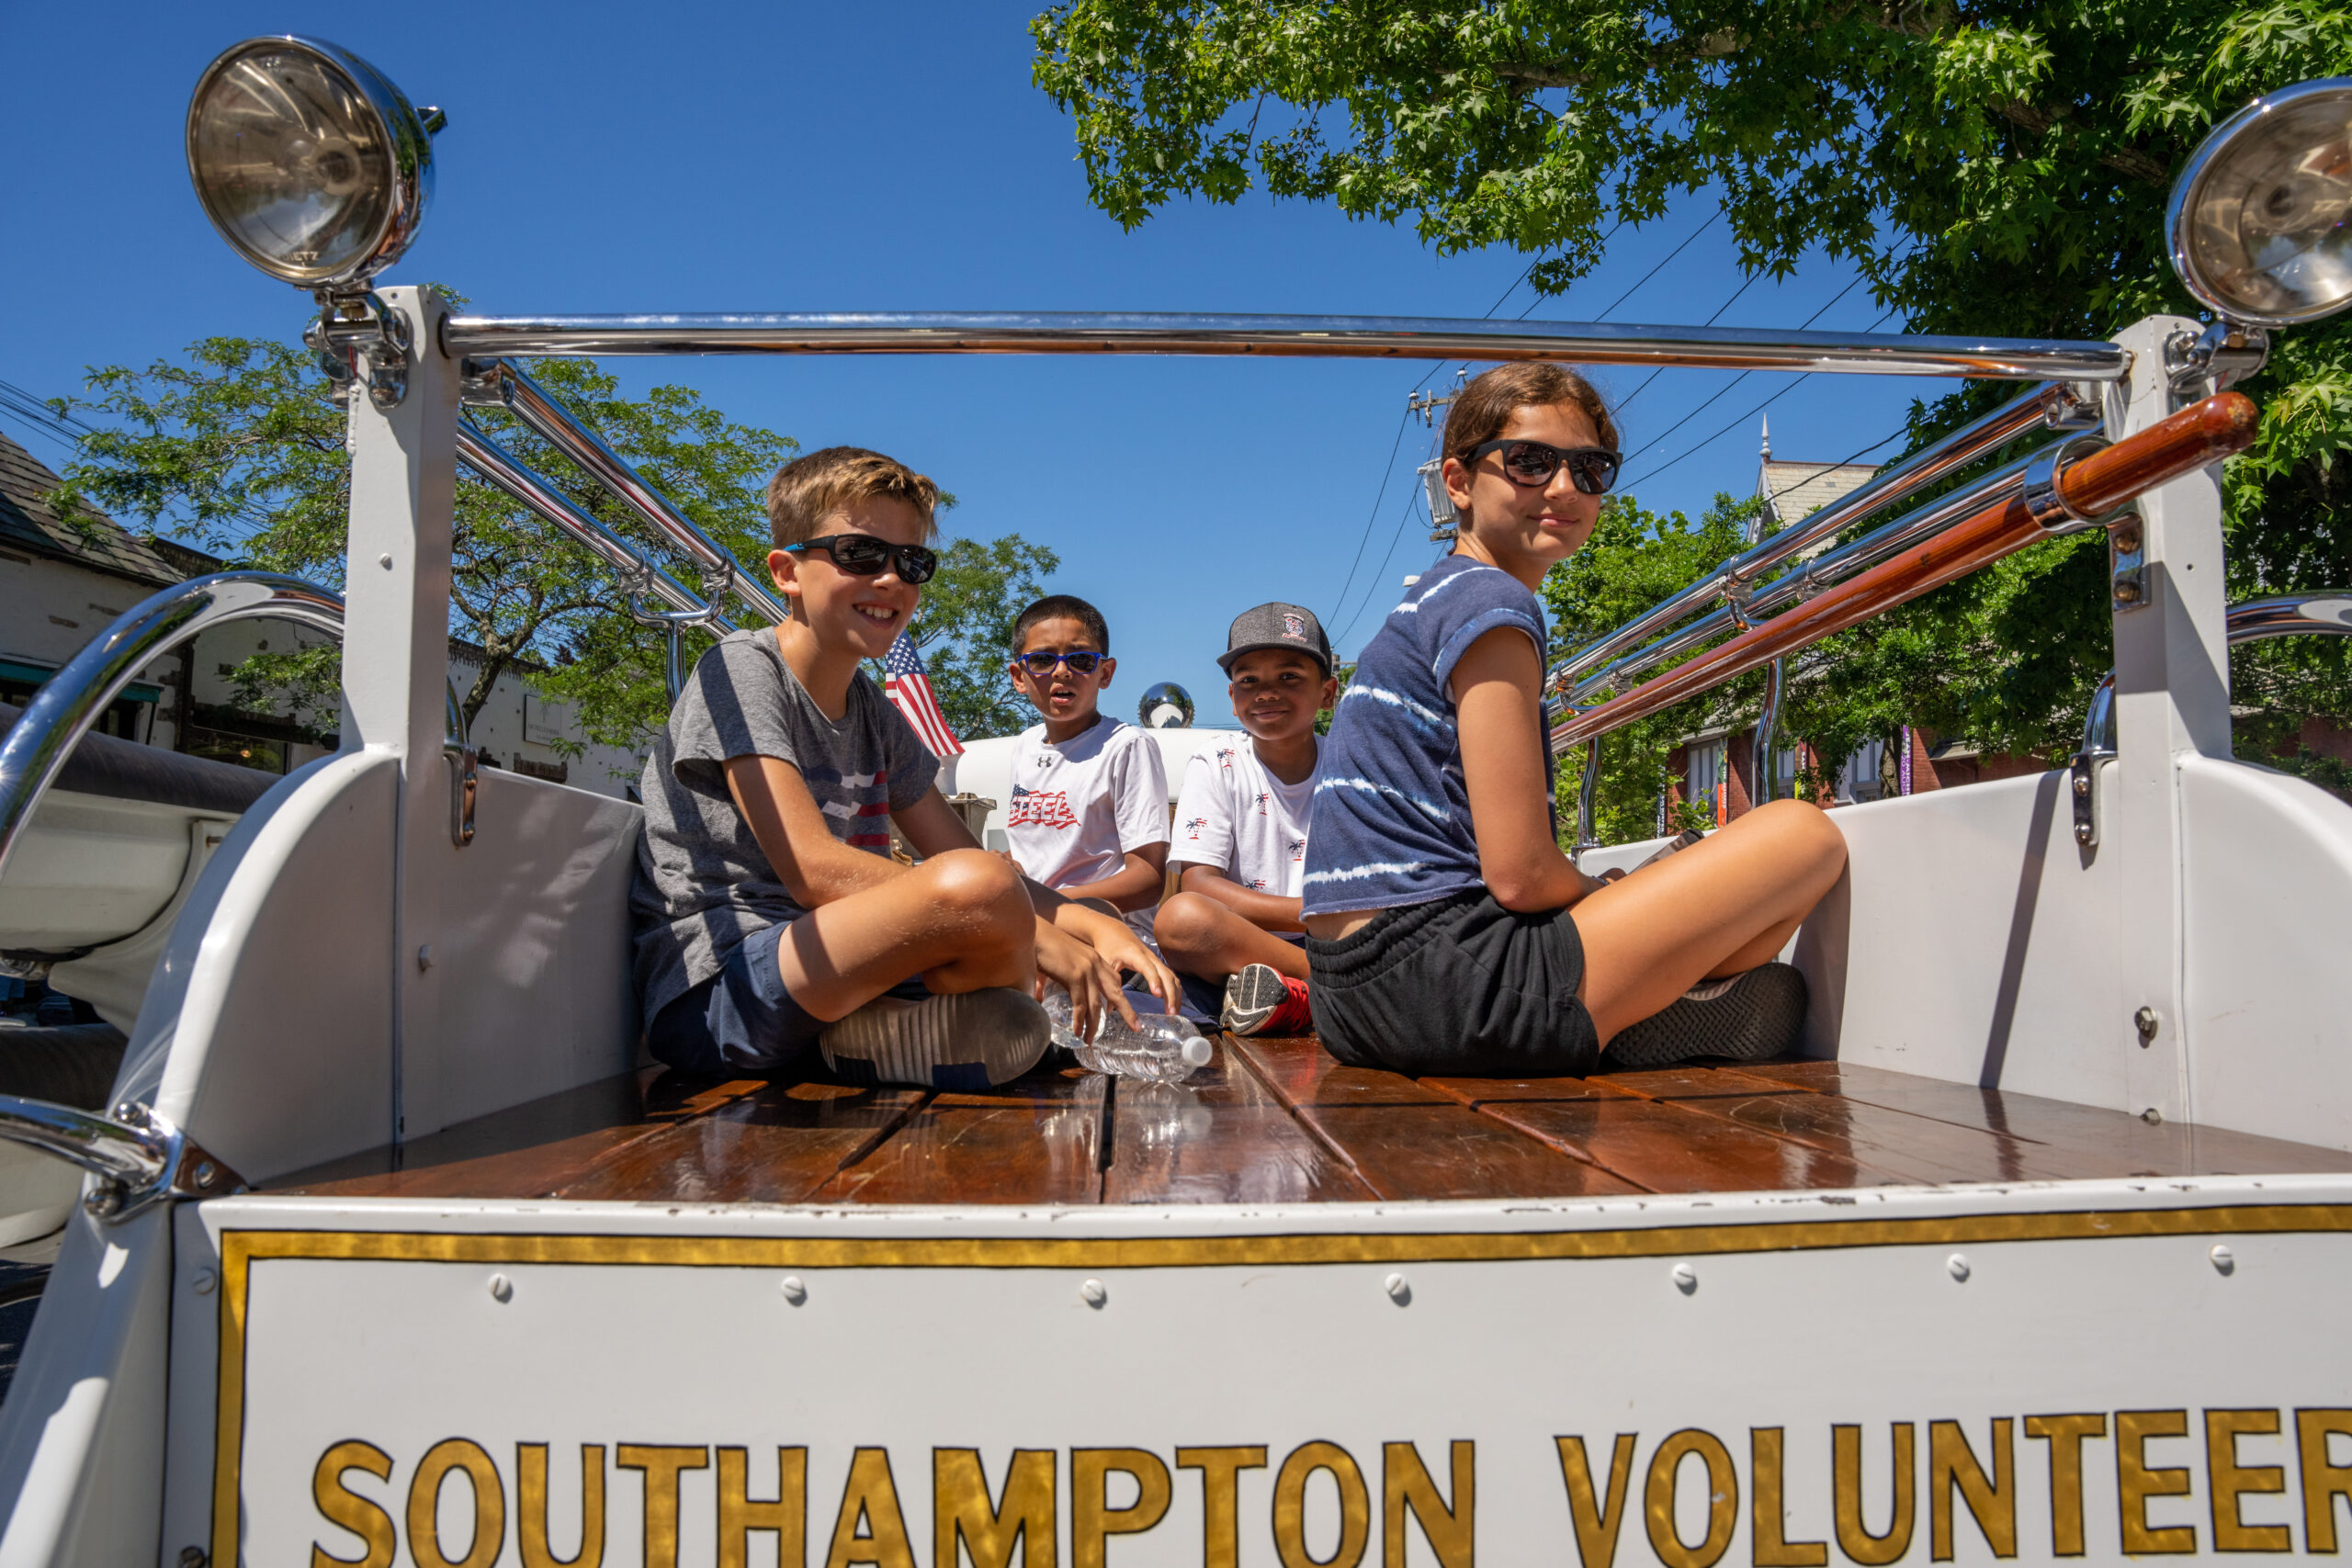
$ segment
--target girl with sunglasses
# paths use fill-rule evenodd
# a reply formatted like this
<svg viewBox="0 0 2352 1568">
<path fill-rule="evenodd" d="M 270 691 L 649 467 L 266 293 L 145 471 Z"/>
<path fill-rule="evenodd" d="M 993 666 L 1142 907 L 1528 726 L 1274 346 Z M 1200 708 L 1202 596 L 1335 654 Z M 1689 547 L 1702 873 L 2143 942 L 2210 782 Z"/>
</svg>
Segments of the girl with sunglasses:
<svg viewBox="0 0 2352 1568">
<path fill-rule="evenodd" d="M 1553 364 L 1498 367 L 1471 382 L 1453 404 L 1444 436 L 1443 482 L 1459 515 L 1454 550 L 1422 575 L 1362 653 L 1329 735 L 1306 871 L 1303 906 L 1314 1017 L 1323 1045 L 1342 1061 L 1419 1074 L 1562 1077 L 1712 1055 L 1750 1059 L 1781 1054 L 1797 1044 L 1807 997 L 1797 970 L 1770 961 L 1843 871 L 1843 837 L 1818 808 L 1794 800 L 1770 804 L 1630 877 L 1605 881 L 1583 874 L 1558 845 L 1552 756 L 1542 705 L 1549 637 L 1536 592 L 1547 570 L 1586 543 L 1619 468 L 1619 434 L 1610 412 L 1584 378 Z"/>
</svg>

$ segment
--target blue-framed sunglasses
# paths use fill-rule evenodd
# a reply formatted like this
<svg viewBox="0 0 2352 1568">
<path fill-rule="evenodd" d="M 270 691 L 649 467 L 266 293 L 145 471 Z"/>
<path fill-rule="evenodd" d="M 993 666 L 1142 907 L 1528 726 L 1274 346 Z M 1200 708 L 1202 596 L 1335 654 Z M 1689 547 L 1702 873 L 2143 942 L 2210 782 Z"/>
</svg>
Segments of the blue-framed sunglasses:
<svg viewBox="0 0 2352 1568">
<path fill-rule="evenodd" d="M 1080 675 L 1091 674 L 1096 670 L 1104 655 L 1090 650 L 1059 652 L 1041 649 L 1016 654 L 1014 660 L 1035 676 L 1043 677 L 1051 673 L 1058 664 L 1067 664 L 1071 671 Z"/>
</svg>

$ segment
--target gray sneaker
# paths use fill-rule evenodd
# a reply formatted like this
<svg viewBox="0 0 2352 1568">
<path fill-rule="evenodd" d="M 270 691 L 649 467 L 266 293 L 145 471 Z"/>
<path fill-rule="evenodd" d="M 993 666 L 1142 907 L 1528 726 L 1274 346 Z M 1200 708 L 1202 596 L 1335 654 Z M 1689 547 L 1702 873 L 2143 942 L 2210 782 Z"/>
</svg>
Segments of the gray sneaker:
<svg viewBox="0 0 2352 1568">
<path fill-rule="evenodd" d="M 1621 1030 L 1602 1050 L 1602 1069 L 1652 1068 L 1704 1056 L 1751 1062 L 1782 1055 L 1798 1043 L 1807 1007 L 1807 986 L 1800 971 L 1789 964 L 1771 961 L 1735 976 L 1697 985 L 1657 1014 Z"/>
<path fill-rule="evenodd" d="M 1043 1008 L 1024 992 L 1008 988 L 986 988 L 967 993 L 932 996 L 918 1001 L 882 996 L 825 1029 L 817 1042 L 827 1066 L 851 1082 L 904 1085 L 956 1092 L 983 1091 L 1018 1077 L 1035 1065 L 1050 1044 L 1050 1020 Z"/>
</svg>

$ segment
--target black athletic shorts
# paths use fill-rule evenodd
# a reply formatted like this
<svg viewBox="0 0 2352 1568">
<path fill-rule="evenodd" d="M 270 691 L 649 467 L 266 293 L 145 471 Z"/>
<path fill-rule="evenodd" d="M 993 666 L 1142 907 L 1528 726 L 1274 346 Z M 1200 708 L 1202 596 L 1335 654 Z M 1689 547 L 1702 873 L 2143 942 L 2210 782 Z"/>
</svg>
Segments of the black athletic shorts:
<svg viewBox="0 0 2352 1568">
<path fill-rule="evenodd" d="M 1480 887 L 1427 903 L 1384 911 L 1357 931 L 1337 942 L 1307 938 L 1312 1013 L 1323 1046 L 1342 1062 L 1415 1074 L 1503 1077 L 1586 1076 L 1597 1067 L 1600 1047 L 1591 1017 L 1577 993 L 1585 968 L 1581 940 L 1567 910 L 1511 913 Z"/>
</svg>

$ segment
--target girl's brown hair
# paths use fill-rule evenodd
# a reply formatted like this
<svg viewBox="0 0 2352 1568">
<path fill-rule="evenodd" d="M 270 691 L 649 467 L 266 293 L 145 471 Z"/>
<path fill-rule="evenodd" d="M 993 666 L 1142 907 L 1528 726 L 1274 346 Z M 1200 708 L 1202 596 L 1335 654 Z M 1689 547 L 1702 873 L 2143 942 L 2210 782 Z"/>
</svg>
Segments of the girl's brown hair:
<svg viewBox="0 0 2352 1568">
<path fill-rule="evenodd" d="M 1496 367 L 1470 381 L 1453 401 L 1445 428 L 1442 456 L 1469 465 L 1472 449 L 1500 435 L 1517 408 L 1572 404 L 1589 419 L 1601 446 L 1613 452 L 1620 450 L 1620 433 L 1607 406 L 1589 382 L 1573 369 L 1549 362 L 1522 362 Z"/>
</svg>

